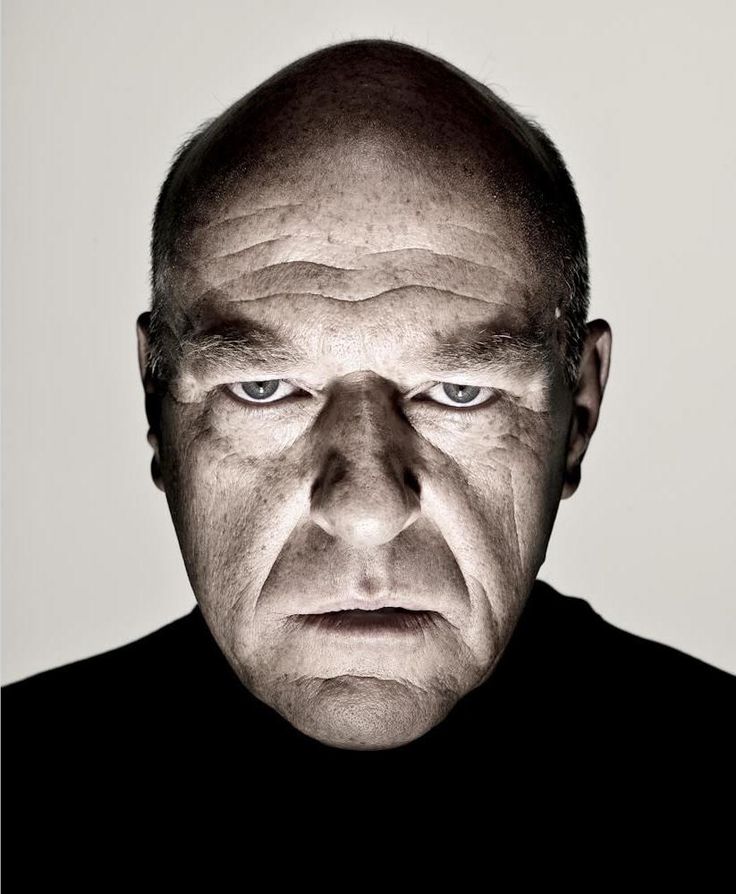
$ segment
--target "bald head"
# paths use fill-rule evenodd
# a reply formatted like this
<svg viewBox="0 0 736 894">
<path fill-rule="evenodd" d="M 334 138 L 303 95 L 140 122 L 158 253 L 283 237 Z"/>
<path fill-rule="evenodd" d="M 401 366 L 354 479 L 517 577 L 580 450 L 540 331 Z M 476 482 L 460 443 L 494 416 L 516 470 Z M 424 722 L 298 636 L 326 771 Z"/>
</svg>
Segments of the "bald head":
<svg viewBox="0 0 736 894">
<path fill-rule="evenodd" d="M 176 271 L 185 268 L 193 249 L 192 234 L 214 215 L 222 216 L 237 195 L 252 197 L 256 189 L 262 202 L 289 202 L 290 189 L 308 176 L 315 190 L 334 191 L 336 182 L 358 185 L 367 201 L 390 178 L 416 184 L 417 193 L 463 196 L 496 223 L 500 220 L 518 234 L 518 250 L 531 256 L 545 277 L 541 287 L 549 291 L 548 300 L 559 308 L 566 376 L 572 384 L 579 359 L 587 308 L 587 264 L 583 219 L 572 183 L 556 148 L 538 126 L 527 121 L 483 85 L 440 58 L 406 44 L 384 40 L 356 40 L 323 48 L 285 67 L 213 119 L 207 121 L 179 148 L 159 196 L 154 218 L 152 246 L 153 299 L 151 333 L 154 367 L 164 374 L 167 338 L 177 338 L 171 320 Z"/>
</svg>

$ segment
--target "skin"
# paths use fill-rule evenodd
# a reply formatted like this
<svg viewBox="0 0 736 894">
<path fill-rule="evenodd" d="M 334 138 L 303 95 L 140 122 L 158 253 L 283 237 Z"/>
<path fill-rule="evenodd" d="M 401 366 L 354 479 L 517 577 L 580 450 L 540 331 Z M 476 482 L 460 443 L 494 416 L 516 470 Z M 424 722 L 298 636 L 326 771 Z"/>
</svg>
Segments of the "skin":
<svg viewBox="0 0 736 894">
<path fill-rule="evenodd" d="M 505 136 L 480 123 L 473 135 L 461 115 L 439 114 L 446 135 L 441 152 L 396 136 L 389 129 L 339 132 L 328 146 L 296 127 L 297 112 L 273 101 L 270 151 L 254 158 L 248 173 L 199 215 L 175 274 L 170 327 L 180 336 L 247 315 L 281 328 L 306 356 L 295 364 L 206 367 L 194 357 L 181 359 L 162 399 L 154 401 L 147 311 L 137 319 L 139 363 L 147 399 L 153 479 L 166 495 L 191 584 L 213 636 L 246 688 L 305 734 L 334 747 L 362 750 L 393 748 L 418 738 L 444 719 L 457 702 L 491 675 L 513 632 L 544 557 L 560 500 L 571 496 L 579 486 L 581 462 L 596 426 L 610 361 L 611 331 L 604 319 L 589 322 L 578 381 L 572 390 L 564 380 L 557 307 L 563 291 L 526 209 L 486 174 L 493 159 L 514 160 Z M 503 333 L 519 333 L 536 323 L 548 334 L 548 350 L 539 366 L 499 365 L 471 374 L 429 365 L 424 355 L 459 324 L 475 324 Z M 306 627 L 294 616 L 345 598 L 430 609 L 439 613 L 433 626 L 408 638 L 345 636 Z M 303 121 L 370 100 L 340 68 L 300 97 Z M 373 65 L 382 108 L 401 104 L 422 78 Z M 479 394 L 467 408 L 442 383 L 477 386 Z M 259 404 L 253 383 L 279 380 L 277 393 Z M 409 157 L 423 159 L 420 168 L 406 166 Z"/>
</svg>

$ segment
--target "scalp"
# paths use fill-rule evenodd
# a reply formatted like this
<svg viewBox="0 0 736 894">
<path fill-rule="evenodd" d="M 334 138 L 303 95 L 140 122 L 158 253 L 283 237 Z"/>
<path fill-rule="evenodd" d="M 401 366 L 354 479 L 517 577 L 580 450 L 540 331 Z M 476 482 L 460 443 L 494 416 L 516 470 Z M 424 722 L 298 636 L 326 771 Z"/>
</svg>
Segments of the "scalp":
<svg viewBox="0 0 736 894">
<path fill-rule="evenodd" d="M 285 67 L 206 124 L 172 180 L 170 195 L 178 198 L 180 217 L 194 215 L 198 221 L 223 206 L 242 182 L 303 177 L 305 169 L 314 177 L 352 155 L 371 158 L 377 174 L 418 175 L 445 188 L 482 194 L 491 203 L 519 210 L 528 223 L 541 216 L 546 198 L 553 199 L 555 174 L 538 133 L 483 85 L 440 58 L 410 45 L 384 40 L 357 40 L 321 49 Z"/>
<path fill-rule="evenodd" d="M 334 190 L 335 179 L 379 190 L 388 178 L 400 179 L 426 194 L 427 188 L 446 196 L 470 196 L 488 209 L 489 219 L 500 212 L 535 254 L 567 293 L 560 301 L 566 319 L 569 375 L 576 366 L 587 307 L 587 255 L 583 219 L 572 182 L 559 153 L 542 129 L 516 112 L 487 87 L 437 56 L 411 45 L 390 40 L 368 39 L 345 42 L 322 48 L 287 65 L 193 133 L 175 157 L 159 196 L 154 216 L 152 282 L 155 303 L 166 299 L 169 270 L 190 256 L 192 231 L 224 212 L 237 194 L 254 185 L 277 184 L 287 198 L 292 183 L 313 182 L 315 192 Z"/>
</svg>

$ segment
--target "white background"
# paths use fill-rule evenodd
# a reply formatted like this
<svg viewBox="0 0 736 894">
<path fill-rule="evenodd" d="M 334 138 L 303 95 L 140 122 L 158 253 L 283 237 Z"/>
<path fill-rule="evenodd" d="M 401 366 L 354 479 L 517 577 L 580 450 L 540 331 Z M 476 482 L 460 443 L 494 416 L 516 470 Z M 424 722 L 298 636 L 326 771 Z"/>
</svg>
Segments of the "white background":
<svg viewBox="0 0 736 894">
<path fill-rule="evenodd" d="M 7 0 L 3 5 L 2 531 L 3 683 L 120 645 L 186 613 L 195 605 L 164 498 L 149 478 L 150 449 L 136 358 L 135 317 L 148 306 L 150 224 L 156 195 L 174 151 L 192 130 L 293 59 L 330 43 L 358 37 L 392 37 L 428 49 L 480 79 L 548 130 L 571 168 L 587 218 L 592 274 L 592 315 L 608 318 L 614 333 L 611 374 L 599 425 L 585 460 L 580 491 L 561 506 L 541 577 L 566 594 L 584 597 L 606 620 L 736 673 L 736 612 L 733 585 L 736 434 L 734 337 L 736 314 L 733 261 L 736 151 L 736 4 L 728 2 L 575 2 L 568 0 L 454 2 L 208 1 Z"/>
</svg>

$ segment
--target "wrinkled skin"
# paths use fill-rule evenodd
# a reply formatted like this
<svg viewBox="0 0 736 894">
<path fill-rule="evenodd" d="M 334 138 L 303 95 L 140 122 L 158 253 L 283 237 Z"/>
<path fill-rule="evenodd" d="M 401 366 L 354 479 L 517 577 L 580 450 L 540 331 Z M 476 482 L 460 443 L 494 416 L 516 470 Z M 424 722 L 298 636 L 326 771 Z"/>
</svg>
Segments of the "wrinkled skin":
<svg viewBox="0 0 736 894">
<path fill-rule="evenodd" d="M 306 735 L 342 749 L 387 749 L 414 740 L 443 720 L 458 700 L 489 677 L 509 641 L 546 551 L 559 501 L 575 492 L 607 378 L 611 336 L 605 321 L 590 322 L 578 385 L 573 391 L 565 382 L 557 334 L 559 290 L 544 253 L 525 240 L 526 226 L 517 213 L 479 193 L 469 158 L 466 186 L 442 189 L 443 157 L 428 157 L 426 178 L 380 163 L 391 147 L 375 135 L 324 153 L 306 150 L 283 162 L 279 177 L 247 176 L 193 233 L 187 263 L 181 265 L 171 325 L 201 328 L 245 314 L 283 328 L 306 355 L 303 362 L 243 367 L 182 362 L 157 413 L 149 416 L 155 482 L 166 494 L 192 588 L 218 645 L 246 687 Z M 520 332 L 534 319 L 549 331 L 549 354 L 539 367 L 500 367 L 470 374 L 428 366 L 422 355 L 460 323 L 489 325 L 501 332 Z M 439 613 L 433 627 L 402 639 L 343 635 L 304 628 L 294 614 L 319 611 L 325 601 L 351 597 L 395 603 L 397 597 Z M 147 312 L 137 320 L 142 378 L 150 389 Z M 265 403 L 236 385 L 279 379 L 278 391 Z M 481 388 L 469 409 L 437 383 L 458 383 Z"/>
</svg>

